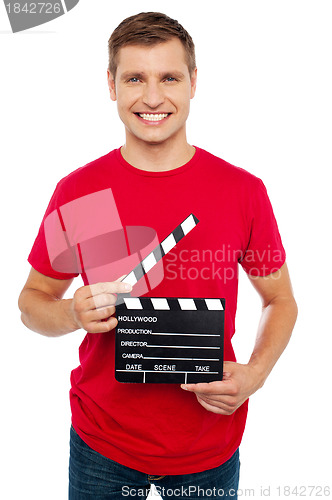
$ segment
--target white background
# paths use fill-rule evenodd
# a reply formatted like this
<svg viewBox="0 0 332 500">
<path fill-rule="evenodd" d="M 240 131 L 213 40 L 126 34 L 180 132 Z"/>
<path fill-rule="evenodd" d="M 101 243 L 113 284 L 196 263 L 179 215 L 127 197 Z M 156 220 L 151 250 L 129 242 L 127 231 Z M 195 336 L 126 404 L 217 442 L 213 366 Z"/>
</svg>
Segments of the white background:
<svg viewBox="0 0 332 500">
<path fill-rule="evenodd" d="M 116 104 L 110 101 L 106 84 L 107 42 L 112 31 L 123 18 L 141 11 L 159 10 L 179 20 L 191 34 L 196 44 L 198 72 L 198 89 L 192 104 L 188 127 L 188 141 L 262 178 L 269 192 L 287 253 L 287 259 L 299 308 L 299 317 L 291 342 L 263 388 L 251 398 L 247 427 L 241 448 L 241 488 L 243 497 L 249 496 L 248 488 L 255 490 L 255 498 L 261 497 L 261 487 L 265 488 L 265 496 L 287 498 L 282 486 L 331 486 L 331 267 L 331 148 L 332 84 L 331 61 L 332 34 L 331 25 L 332 6 L 330 1 L 283 0 L 189 1 L 132 1 L 118 2 L 81 0 L 77 7 L 59 19 L 29 31 L 12 34 L 3 4 L 0 5 L 1 221 L 2 232 L 1 257 L 1 455 L 3 460 L 0 497 L 4 499 L 62 500 L 66 498 L 70 415 L 68 391 L 70 371 L 78 362 L 77 349 L 84 335 L 80 331 L 58 339 L 50 339 L 27 330 L 20 321 L 16 300 L 29 272 L 27 258 L 49 199 L 58 180 L 71 171 L 123 144 L 125 132 L 116 112 Z M 251 352 L 260 313 L 260 301 L 241 270 L 237 327 L 234 343 L 239 362 L 246 362 Z M 74 287 L 82 286 L 79 278 Z"/>
</svg>

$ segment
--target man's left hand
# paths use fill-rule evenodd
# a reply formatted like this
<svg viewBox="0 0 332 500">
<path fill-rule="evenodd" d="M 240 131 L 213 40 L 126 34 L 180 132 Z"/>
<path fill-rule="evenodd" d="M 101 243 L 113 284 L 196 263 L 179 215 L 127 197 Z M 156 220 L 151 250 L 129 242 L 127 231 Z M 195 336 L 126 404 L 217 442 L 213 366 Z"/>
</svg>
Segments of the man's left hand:
<svg viewBox="0 0 332 500">
<path fill-rule="evenodd" d="M 236 411 L 248 398 L 262 386 L 262 384 L 253 367 L 249 364 L 245 365 L 233 362 L 226 361 L 224 363 L 223 380 L 208 383 L 186 384 L 182 384 L 181 388 L 190 392 L 194 392 L 198 401 L 205 409 L 214 413 L 225 415 L 230 415 Z"/>
</svg>

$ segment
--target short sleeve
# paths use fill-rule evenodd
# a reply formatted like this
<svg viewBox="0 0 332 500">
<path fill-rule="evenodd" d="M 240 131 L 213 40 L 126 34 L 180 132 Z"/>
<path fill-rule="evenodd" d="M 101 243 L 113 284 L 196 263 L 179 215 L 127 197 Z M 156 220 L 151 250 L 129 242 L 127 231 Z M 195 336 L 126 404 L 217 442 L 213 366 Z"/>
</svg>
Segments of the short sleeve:
<svg viewBox="0 0 332 500">
<path fill-rule="evenodd" d="M 62 280 L 71 279 L 79 275 L 75 265 L 67 265 L 66 272 L 63 271 L 65 267 L 54 263 L 54 247 L 59 248 L 59 254 L 61 253 L 60 248 L 65 246 L 68 251 L 68 246 L 65 240 L 65 233 L 61 225 L 61 220 L 58 216 L 59 212 L 59 208 L 64 202 L 63 186 L 61 180 L 57 185 L 44 215 L 36 238 L 30 253 L 28 257 L 28 261 L 35 270 L 49 277 Z M 53 236 L 47 238 L 45 228 Z M 52 249 L 50 248 L 51 243 Z"/>
<path fill-rule="evenodd" d="M 248 209 L 248 218 L 250 226 L 249 240 L 241 259 L 239 261 L 245 271 L 252 276 L 265 276 L 278 271 L 285 261 L 286 256 L 270 200 L 269 199 L 266 188 L 261 180 L 257 178 L 257 183 L 250 194 L 250 201 Z"/>
</svg>

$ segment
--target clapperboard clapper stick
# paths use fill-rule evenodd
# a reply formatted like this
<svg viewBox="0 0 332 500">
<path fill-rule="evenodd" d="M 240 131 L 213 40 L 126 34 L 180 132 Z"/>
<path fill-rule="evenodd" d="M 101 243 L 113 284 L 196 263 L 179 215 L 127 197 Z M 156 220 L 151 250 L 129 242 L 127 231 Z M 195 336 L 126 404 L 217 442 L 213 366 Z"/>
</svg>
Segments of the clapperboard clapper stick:
<svg viewBox="0 0 332 500">
<path fill-rule="evenodd" d="M 131 297 L 127 295 L 119 295 L 116 307 L 117 324 L 115 343 L 115 376 L 117 381 L 137 383 L 187 383 L 208 382 L 222 379 L 223 367 L 223 337 L 225 300 L 217 298 L 197 298 Z M 134 285 L 166 255 L 183 238 L 198 224 L 198 220 L 192 213 L 164 239 L 158 246 L 121 280 Z"/>
<path fill-rule="evenodd" d="M 165 256 L 169 252 L 175 247 L 177 243 L 193 229 L 200 221 L 192 214 L 191 214 L 179 225 L 146 257 L 130 272 L 120 280 L 132 285 L 133 286 Z"/>
</svg>

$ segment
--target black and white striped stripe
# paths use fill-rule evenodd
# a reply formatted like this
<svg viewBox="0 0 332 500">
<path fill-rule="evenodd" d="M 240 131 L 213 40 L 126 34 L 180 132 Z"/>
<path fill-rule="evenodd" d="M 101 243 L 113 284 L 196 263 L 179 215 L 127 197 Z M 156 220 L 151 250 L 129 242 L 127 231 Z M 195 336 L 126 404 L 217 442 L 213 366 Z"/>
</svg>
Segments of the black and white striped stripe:
<svg viewBox="0 0 332 500">
<path fill-rule="evenodd" d="M 154 310 L 187 311 L 191 310 L 204 311 L 224 311 L 224 299 L 214 298 L 175 298 L 141 297 L 143 298 L 135 297 L 124 297 L 124 303 L 119 305 L 119 309 L 132 310 Z"/>
<path fill-rule="evenodd" d="M 172 250 L 181 239 L 185 236 L 198 224 L 199 220 L 191 213 L 187 218 L 168 235 L 163 241 L 128 274 L 124 277 L 121 281 L 131 284 L 133 286 L 161 260 L 166 254 Z"/>
</svg>

